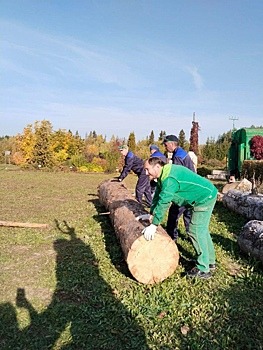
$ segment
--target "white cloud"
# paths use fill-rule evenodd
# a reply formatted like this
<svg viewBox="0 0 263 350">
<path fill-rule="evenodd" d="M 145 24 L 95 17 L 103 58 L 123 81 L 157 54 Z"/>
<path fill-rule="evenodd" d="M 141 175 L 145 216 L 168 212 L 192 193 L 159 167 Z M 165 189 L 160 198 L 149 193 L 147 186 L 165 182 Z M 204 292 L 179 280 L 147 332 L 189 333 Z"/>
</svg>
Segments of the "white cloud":
<svg viewBox="0 0 263 350">
<path fill-rule="evenodd" d="M 187 66 L 186 69 L 186 71 L 188 71 L 192 77 L 194 84 L 197 90 L 202 90 L 204 86 L 203 78 L 202 77 L 198 71 L 198 68 L 195 66 Z"/>
</svg>

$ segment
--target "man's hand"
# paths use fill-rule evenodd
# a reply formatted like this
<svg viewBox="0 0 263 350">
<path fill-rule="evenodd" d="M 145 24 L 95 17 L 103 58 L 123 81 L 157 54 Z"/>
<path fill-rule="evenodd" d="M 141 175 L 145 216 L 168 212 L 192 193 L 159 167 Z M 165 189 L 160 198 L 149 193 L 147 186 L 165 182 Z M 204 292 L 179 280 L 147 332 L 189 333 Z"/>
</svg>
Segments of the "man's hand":
<svg viewBox="0 0 263 350">
<path fill-rule="evenodd" d="M 136 217 L 136 220 L 139 221 L 140 220 L 145 221 L 149 220 L 150 221 L 152 217 L 152 215 L 150 214 L 142 214 L 144 215 L 140 215 Z"/>
<path fill-rule="evenodd" d="M 121 182 L 122 181 L 119 177 L 115 177 L 111 179 L 111 182 Z"/>
<path fill-rule="evenodd" d="M 156 233 L 157 227 L 157 226 L 153 224 L 150 225 L 143 229 L 142 234 L 143 232 L 144 237 L 147 241 L 150 240 L 154 239 Z"/>
</svg>

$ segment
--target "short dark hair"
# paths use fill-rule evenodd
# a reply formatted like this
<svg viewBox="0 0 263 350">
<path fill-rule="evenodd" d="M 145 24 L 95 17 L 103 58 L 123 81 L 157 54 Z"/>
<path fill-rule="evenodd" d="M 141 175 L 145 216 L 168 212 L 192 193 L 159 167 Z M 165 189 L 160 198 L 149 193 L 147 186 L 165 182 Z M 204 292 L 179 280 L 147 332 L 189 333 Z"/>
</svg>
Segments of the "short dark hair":
<svg viewBox="0 0 263 350">
<path fill-rule="evenodd" d="M 152 157 L 147 160 L 149 164 L 150 165 L 155 166 L 157 164 L 161 165 L 159 166 L 164 166 L 166 163 L 161 160 L 161 158 L 157 157 Z"/>
</svg>

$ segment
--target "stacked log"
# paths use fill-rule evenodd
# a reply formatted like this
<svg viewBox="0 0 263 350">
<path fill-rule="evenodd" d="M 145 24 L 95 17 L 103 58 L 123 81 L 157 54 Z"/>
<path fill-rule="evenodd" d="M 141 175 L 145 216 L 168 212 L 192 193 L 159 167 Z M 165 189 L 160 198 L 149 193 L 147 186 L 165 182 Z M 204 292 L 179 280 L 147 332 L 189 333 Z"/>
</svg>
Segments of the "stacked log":
<svg viewBox="0 0 263 350">
<path fill-rule="evenodd" d="M 237 241 L 240 248 L 243 251 L 249 255 L 263 262 L 263 221 L 253 220 L 252 220 L 245 224 L 239 236 Z"/>
<path fill-rule="evenodd" d="M 223 196 L 222 200 L 225 206 L 231 210 L 251 220 L 263 220 L 263 195 L 254 195 L 246 192 L 242 192 L 237 190 L 230 190 Z"/>
<path fill-rule="evenodd" d="M 109 215 L 116 234 L 120 242 L 121 247 L 130 272 L 137 281 L 146 284 L 152 284 L 161 282 L 172 274 L 178 265 L 179 257 L 179 253 L 176 245 L 163 228 L 159 225 L 155 238 L 147 242 L 142 234 L 142 229 L 150 223 L 139 222 L 135 219 L 139 215 L 148 213 L 142 206 L 134 199 L 126 187 L 121 182 L 108 180 L 101 183 L 98 188 L 98 193 L 100 202 L 110 213 Z"/>
</svg>

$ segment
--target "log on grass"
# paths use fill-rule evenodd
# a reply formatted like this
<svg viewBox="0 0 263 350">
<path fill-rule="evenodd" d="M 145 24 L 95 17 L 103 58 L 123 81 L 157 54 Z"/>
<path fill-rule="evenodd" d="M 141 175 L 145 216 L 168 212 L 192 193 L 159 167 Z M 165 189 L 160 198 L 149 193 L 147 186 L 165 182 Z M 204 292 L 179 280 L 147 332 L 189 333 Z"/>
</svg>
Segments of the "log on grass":
<svg viewBox="0 0 263 350">
<path fill-rule="evenodd" d="M 251 220 L 263 220 L 263 195 L 254 195 L 249 193 L 236 190 L 230 190 L 223 196 L 222 200 L 224 205 L 231 210 Z"/>
<path fill-rule="evenodd" d="M 244 226 L 237 240 L 240 249 L 249 255 L 263 262 L 263 221 L 256 220 L 252 220 L 247 223 Z"/>
<path fill-rule="evenodd" d="M 98 188 L 98 193 L 100 202 L 110 213 L 109 215 L 116 234 L 120 242 L 121 247 L 130 272 L 137 281 L 146 284 L 152 284 L 161 282 L 172 274 L 178 265 L 179 257 L 178 249 L 175 243 L 161 226 L 158 226 L 157 233 L 154 239 L 150 241 L 146 241 L 142 233 L 143 228 L 149 225 L 149 222 L 138 222 L 135 218 L 139 215 L 148 213 L 142 206 L 134 199 L 128 190 L 123 184 L 116 181 L 107 180 L 101 183 Z"/>
<path fill-rule="evenodd" d="M 42 224 L 34 223 L 22 222 L 4 221 L 0 221 L 0 226 L 11 227 L 15 227 L 32 228 L 47 228 L 50 226 L 47 224 Z"/>
</svg>

